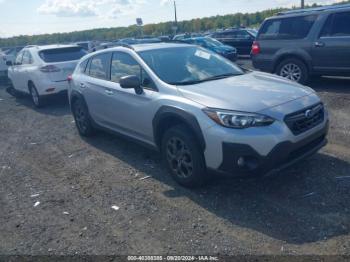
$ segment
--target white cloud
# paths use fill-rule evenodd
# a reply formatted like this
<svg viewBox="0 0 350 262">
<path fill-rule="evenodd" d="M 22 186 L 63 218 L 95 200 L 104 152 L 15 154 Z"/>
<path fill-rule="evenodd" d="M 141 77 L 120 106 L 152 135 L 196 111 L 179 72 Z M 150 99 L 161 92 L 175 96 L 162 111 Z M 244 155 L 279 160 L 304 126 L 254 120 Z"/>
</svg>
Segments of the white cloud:
<svg viewBox="0 0 350 262">
<path fill-rule="evenodd" d="M 103 18 L 111 19 L 115 19 L 122 15 L 127 14 L 137 9 L 141 5 L 146 1 L 144 0 L 98 0 L 100 1 L 92 0 L 46 0 L 37 10 L 40 14 L 53 15 L 60 17 L 86 17 L 97 16 Z"/>
</svg>

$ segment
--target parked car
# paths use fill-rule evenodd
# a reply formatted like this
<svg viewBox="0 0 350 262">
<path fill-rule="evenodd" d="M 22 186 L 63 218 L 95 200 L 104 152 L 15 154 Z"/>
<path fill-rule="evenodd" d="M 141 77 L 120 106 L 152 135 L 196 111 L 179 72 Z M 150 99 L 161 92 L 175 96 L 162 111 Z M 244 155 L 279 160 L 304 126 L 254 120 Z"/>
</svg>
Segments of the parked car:
<svg viewBox="0 0 350 262">
<path fill-rule="evenodd" d="M 17 46 L 19 47 L 15 47 L 7 48 L 4 52 L 4 53 L 6 57 L 6 61 L 11 61 L 12 63 L 14 62 L 17 55 L 23 48 L 23 46 Z"/>
<path fill-rule="evenodd" d="M 91 136 L 97 128 L 106 129 L 134 139 L 160 151 L 170 173 L 176 181 L 185 186 L 198 186 L 206 180 L 208 169 L 233 175 L 245 175 L 272 172 L 286 167 L 315 152 L 325 145 L 328 126 L 328 114 L 321 100 L 312 89 L 279 77 L 261 72 L 245 71 L 216 53 L 198 46 L 170 43 L 136 45 L 129 47 L 117 47 L 91 54 L 81 60 L 73 74 L 69 92 L 70 104 L 78 131 L 83 136 Z"/>
<path fill-rule="evenodd" d="M 274 73 L 300 83 L 306 83 L 311 75 L 329 75 L 350 76 L 350 5 L 337 5 L 332 6 L 292 11 L 282 13 L 265 21 L 258 33 L 257 39 L 252 48 L 252 58 L 254 66 L 263 71 Z"/>
<path fill-rule="evenodd" d="M 94 51 L 94 48 L 96 52 L 96 49 L 97 43 L 92 41 L 84 41 L 80 42 L 77 42 L 73 44 L 83 47 L 83 49 L 87 51 L 88 52 Z"/>
<path fill-rule="evenodd" d="M 0 80 L 2 80 L 7 77 L 7 68 L 8 68 L 6 64 L 6 54 L 2 51 L 0 51 Z"/>
<path fill-rule="evenodd" d="M 201 37 L 203 35 L 199 33 L 185 33 L 183 34 L 179 34 L 174 36 L 172 40 L 178 41 L 183 40 L 189 38 L 197 37 Z"/>
<path fill-rule="evenodd" d="M 15 63 L 9 62 L 8 76 L 12 84 L 12 87 L 15 92 L 20 92 L 30 94 L 33 102 L 36 107 L 41 107 L 43 104 L 46 96 L 55 94 L 67 91 L 68 85 L 68 77 L 74 70 L 77 63 L 86 53 L 82 47 L 74 45 L 50 45 L 46 46 L 27 46 L 19 52 L 16 58 Z"/>
<path fill-rule="evenodd" d="M 7 61 L 14 62 L 15 58 L 17 54 L 23 47 L 16 47 L 12 48 L 4 48 L 4 49 L 0 51 L 0 79 L 3 80 L 7 80 L 7 72 L 8 70 Z"/>
<path fill-rule="evenodd" d="M 208 49 L 216 53 L 221 55 L 226 58 L 232 61 L 236 61 L 237 59 L 237 49 L 233 47 L 229 46 L 223 44 L 217 40 L 209 37 L 196 37 L 194 38 L 189 38 L 182 40 L 182 42 L 192 44 L 198 45 Z"/>
<path fill-rule="evenodd" d="M 233 29 L 228 29 L 220 32 L 216 32 L 211 35 L 211 37 L 212 37 L 227 45 L 235 47 L 238 51 L 239 56 L 240 55 L 249 55 L 251 50 L 251 48 L 256 36 L 251 29 L 243 28 L 237 28 Z"/>
</svg>

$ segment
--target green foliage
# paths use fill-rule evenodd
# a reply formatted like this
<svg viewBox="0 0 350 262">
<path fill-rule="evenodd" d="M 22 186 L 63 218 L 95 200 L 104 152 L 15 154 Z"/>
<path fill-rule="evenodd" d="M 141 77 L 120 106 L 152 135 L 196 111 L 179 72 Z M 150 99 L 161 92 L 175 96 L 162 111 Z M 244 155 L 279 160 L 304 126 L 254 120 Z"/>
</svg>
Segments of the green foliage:
<svg viewBox="0 0 350 262">
<path fill-rule="evenodd" d="M 106 28 L 96 29 L 66 33 L 47 34 L 30 36 L 23 36 L 23 35 L 10 38 L 6 38 L 0 39 L 0 47 L 13 46 L 22 46 L 32 44 L 42 45 L 56 43 L 67 43 L 80 41 L 95 40 L 105 41 L 106 40 L 114 40 L 129 37 L 137 37 L 140 35 L 140 31 L 136 24 L 128 27 Z M 205 31 L 223 28 L 243 26 L 252 27 L 259 27 L 265 18 L 272 16 L 286 9 L 276 8 L 254 13 L 239 13 L 221 16 L 208 17 L 199 19 L 194 19 L 187 21 L 178 22 L 178 33 L 191 32 L 196 32 Z M 173 33 L 173 22 L 164 22 L 162 23 L 145 25 L 143 29 L 145 35 L 155 36 L 164 35 L 169 35 Z M 350 3 L 350 0 L 347 0 L 346 3 Z"/>
</svg>

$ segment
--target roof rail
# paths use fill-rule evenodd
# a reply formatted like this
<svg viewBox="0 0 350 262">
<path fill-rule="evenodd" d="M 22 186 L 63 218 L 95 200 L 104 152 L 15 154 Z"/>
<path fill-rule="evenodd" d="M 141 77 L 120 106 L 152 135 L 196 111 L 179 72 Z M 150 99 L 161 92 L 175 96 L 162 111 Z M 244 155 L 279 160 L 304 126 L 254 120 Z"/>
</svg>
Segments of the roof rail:
<svg viewBox="0 0 350 262">
<path fill-rule="evenodd" d="M 135 50 L 133 46 L 128 44 L 122 43 L 121 44 L 117 44 L 117 46 L 123 47 L 133 50 Z"/>
<path fill-rule="evenodd" d="M 330 5 L 319 7 L 312 8 L 298 9 L 288 11 L 280 12 L 276 15 L 285 15 L 302 13 L 309 12 L 318 12 L 331 10 L 335 10 L 345 8 L 350 8 L 350 4 L 337 4 L 335 5 Z"/>
</svg>

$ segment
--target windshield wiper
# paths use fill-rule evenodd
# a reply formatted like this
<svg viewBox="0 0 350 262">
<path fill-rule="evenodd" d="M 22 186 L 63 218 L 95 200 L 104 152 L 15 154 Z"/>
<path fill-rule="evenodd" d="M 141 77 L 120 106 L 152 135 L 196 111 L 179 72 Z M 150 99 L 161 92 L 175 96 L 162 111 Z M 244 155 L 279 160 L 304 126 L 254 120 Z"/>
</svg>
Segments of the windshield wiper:
<svg viewBox="0 0 350 262">
<path fill-rule="evenodd" d="M 230 73 L 228 74 L 224 74 L 215 76 L 200 80 L 196 80 L 183 82 L 170 83 L 170 84 L 177 85 L 190 85 L 197 84 L 209 81 L 218 80 L 218 79 L 222 79 L 234 76 L 241 75 L 239 74 Z"/>
</svg>

